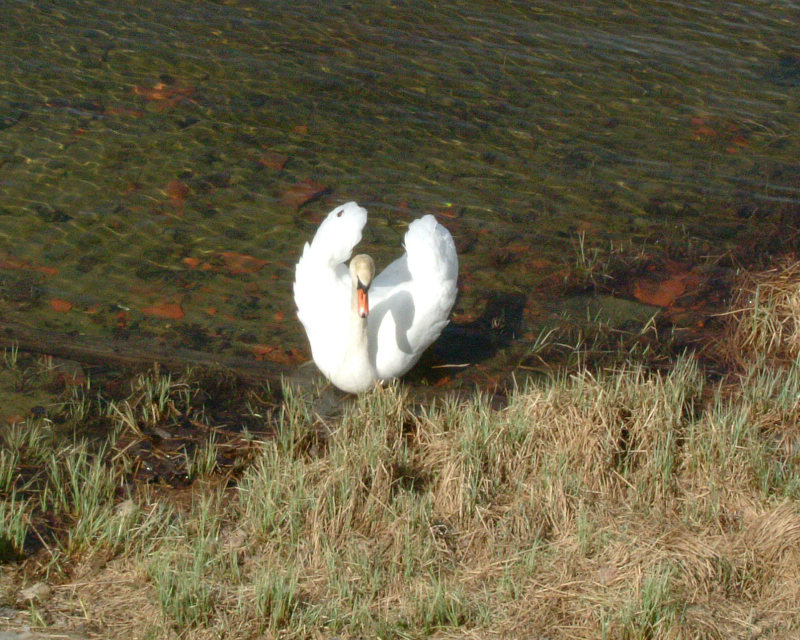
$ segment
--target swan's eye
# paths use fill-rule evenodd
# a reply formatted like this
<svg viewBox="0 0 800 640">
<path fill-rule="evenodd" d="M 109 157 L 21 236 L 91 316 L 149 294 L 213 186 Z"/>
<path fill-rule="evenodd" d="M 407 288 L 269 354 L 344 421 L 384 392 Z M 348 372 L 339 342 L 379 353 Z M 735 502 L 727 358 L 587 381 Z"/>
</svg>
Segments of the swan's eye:
<svg viewBox="0 0 800 640">
<path fill-rule="evenodd" d="M 339 211 L 338 213 L 337 211 L 336 217 L 341 217 L 343 213 L 343 211 Z"/>
</svg>

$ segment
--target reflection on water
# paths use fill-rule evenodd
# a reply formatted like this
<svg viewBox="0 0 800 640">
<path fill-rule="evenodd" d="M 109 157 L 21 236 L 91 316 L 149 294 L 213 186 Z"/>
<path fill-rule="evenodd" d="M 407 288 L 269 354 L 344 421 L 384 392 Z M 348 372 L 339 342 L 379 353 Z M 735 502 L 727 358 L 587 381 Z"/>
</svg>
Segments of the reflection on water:
<svg viewBox="0 0 800 640">
<path fill-rule="evenodd" d="M 290 296 L 294 260 L 324 211 L 354 198 L 371 211 L 366 244 L 383 265 L 398 253 L 406 222 L 426 212 L 436 212 L 459 240 L 464 287 L 456 312 L 475 318 L 493 288 L 524 295 L 573 257 L 575 237 L 583 232 L 591 243 L 694 240 L 720 252 L 800 203 L 800 47 L 795 36 L 800 12 L 795 2 L 656 2 L 645 5 L 540 3 L 448 2 L 429 7 L 413 2 L 381 2 L 365 7 L 347 3 L 146 1 L 111 7 L 102 1 L 9 1 L 0 6 L 4 34 L 0 46 L 0 307 L 5 316 L 54 330 L 76 330 L 96 335 L 158 334 L 194 349 L 267 353 L 291 361 L 308 352 Z M 320 197 L 297 208 L 306 196 L 320 191 Z"/>
</svg>

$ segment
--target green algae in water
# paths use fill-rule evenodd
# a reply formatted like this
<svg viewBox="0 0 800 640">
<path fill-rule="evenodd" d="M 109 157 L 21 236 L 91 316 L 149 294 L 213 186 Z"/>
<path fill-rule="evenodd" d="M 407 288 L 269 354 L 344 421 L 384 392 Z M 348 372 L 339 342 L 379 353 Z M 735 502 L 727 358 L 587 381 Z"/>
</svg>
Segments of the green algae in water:
<svg viewBox="0 0 800 640">
<path fill-rule="evenodd" d="M 641 13 L 606 2 L 579 8 L 549 2 L 532 7 L 456 1 L 423 8 L 403 4 L 354 7 L 272 3 L 178 3 L 149 1 L 119 8 L 98 2 L 5 3 L 0 10 L 2 23 L 13 26 L 0 44 L 3 72 L 0 84 L 0 256 L 6 281 L 35 280 L 37 296 L 5 295 L 3 313 L 35 325 L 106 336 L 120 310 L 128 310 L 138 330 L 180 341 L 176 323 L 205 329 L 209 350 L 228 347 L 230 335 L 306 350 L 290 294 L 294 262 L 320 216 L 338 203 L 354 198 L 371 211 L 365 244 L 382 265 L 398 254 L 406 222 L 423 213 L 437 212 L 459 242 L 464 290 L 456 311 L 475 316 L 493 288 L 528 295 L 573 255 L 576 234 L 586 232 L 593 242 L 678 242 L 689 236 L 717 252 L 736 244 L 741 236 L 764 231 L 799 200 L 797 55 L 791 8 L 753 3 L 709 11 L 703 5 L 657 2 Z M 297 211 L 281 202 L 283 193 L 307 178 L 331 188 L 329 194 Z M 180 304 L 186 315 L 182 320 L 141 316 L 141 309 L 162 302 Z M 264 264 L 257 272 L 237 273 L 225 266 L 225 253 L 249 255 Z M 70 299 L 73 311 L 54 315 L 49 299 Z M 285 166 L 271 168 L 258 161 L 268 154 L 286 156 Z M 182 200 L 170 194 L 175 182 L 188 189 Z"/>
</svg>

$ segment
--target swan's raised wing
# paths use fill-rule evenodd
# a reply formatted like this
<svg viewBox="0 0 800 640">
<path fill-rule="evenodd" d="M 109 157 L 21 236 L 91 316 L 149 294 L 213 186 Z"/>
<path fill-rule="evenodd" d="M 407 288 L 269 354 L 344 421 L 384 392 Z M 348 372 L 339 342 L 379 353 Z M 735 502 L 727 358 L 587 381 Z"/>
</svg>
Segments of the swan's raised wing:
<svg viewBox="0 0 800 640">
<path fill-rule="evenodd" d="M 458 260 L 453 239 L 449 231 L 443 226 L 437 222 L 435 217 L 429 214 L 411 223 L 405 237 L 405 244 L 409 267 L 412 277 L 422 279 L 429 277 L 445 286 L 449 292 L 452 288 L 453 302 L 455 298 L 455 291 L 454 287 L 458 276 Z"/>
<path fill-rule="evenodd" d="M 437 222 L 433 215 L 427 215 L 411 223 L 405 237 L 406 254 L 391 264 L 374 280 L 370 293 L 373 308 L 370 315 L 370 329 L 371 352 L 376 354 L 376 368 L 380 378 L 389 379 L 402 375 L 415 364 L 425 349 L 436 340 L 449 320 L 449 314 L 455 301 L 457 290 L 458 260 L 454 242 L 448 230 Z"/>
<path fill-rule="evenodd" d="M 340 364 L 344 354 L 349 323 L 351 286 L 350 276 L 345 262 L 350 259 L 354 246 L 360 241 L 367 218 L 367 211 L 354 202 L 349 202 L 332 210 L 321 224 L 311 243 L 306 243 L 302 256 L 296 266 L 294 292 L 299 318 L 307 332 L 314 360 L 324 374 L 330 377 Z"/>
<path fill-rule="evenodd" d="M 311 243 L 306 245 L 306 249 L 311 251 L 314 257 L 326 262 L 332 267 L 339 266 L 350 259 L 353 248 L 361 240 L 362 232 L 367 220 L 367 210 L 354 202 L 348 202 L 332 210 L 321 223 Z"/>
</svg>

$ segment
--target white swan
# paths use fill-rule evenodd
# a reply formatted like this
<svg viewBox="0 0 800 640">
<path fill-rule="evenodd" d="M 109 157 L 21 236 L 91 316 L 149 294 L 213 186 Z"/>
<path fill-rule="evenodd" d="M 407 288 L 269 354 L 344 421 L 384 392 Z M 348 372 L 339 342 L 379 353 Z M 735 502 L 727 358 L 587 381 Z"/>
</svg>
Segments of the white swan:
<svg viewBox="0 0 800 640">
<path fill-rule="evenodd" d="M 411 223 L 405 236 L 405 255 L 393 262 L 376 277 L 374 263 L 369 256 L 361 255 L 352 258 L 349 268 L 344 264 L 361 238 L 368 212 L 354 202 L 348 202 L 330 212 L 317 231 L 311 243 L 306 243 L 296 269 L 294 295 L 299 317 L 308 335 L 313 358 L 318 367 L 333 384 L 344 391 L 355 393 L 367 390 L 378 381 L 387 381 L 403 375 L 416 363 L 424 351 L 439 335 L 448 322 L 448 317 L 455 300 L 458 260 L 452 236 L 432 215 L 427 215 Z"/>
</svg>

